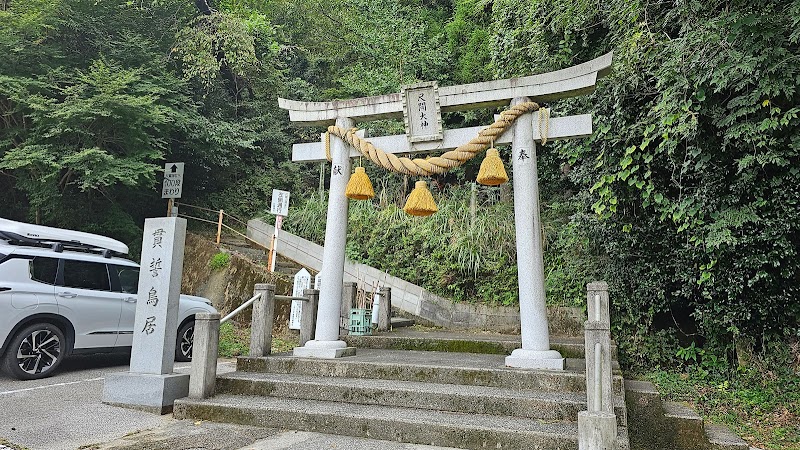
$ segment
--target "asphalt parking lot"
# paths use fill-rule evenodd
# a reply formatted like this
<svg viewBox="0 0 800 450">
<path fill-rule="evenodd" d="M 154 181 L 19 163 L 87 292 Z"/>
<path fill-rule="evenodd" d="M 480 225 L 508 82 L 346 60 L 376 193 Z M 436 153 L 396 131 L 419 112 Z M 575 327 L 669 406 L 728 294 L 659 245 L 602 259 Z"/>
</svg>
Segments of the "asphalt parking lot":
<svg viewBox="0 0 800 450">
<path fill-rule="evenodd" d="M 108 374 L 128 370 L 129 355 L 86 355 L 65 360 L 54 376 L 42 380 L 20 381 L 0 372 L 0 450 L 2 446 L 2 440 L 34 450 L 57 450 L 90 448 L 95 444 L 114 440 L 138 431 L 161 426 L 172 420 L 170 415 L 162 416 L 101 404 L 103 381 Z M 234 361 L 220 361 L 219 373 L 234 370 Z M 175 363 L 175 371 L 186 373 L 190 370 L 190 363 Z"/>
</svg>

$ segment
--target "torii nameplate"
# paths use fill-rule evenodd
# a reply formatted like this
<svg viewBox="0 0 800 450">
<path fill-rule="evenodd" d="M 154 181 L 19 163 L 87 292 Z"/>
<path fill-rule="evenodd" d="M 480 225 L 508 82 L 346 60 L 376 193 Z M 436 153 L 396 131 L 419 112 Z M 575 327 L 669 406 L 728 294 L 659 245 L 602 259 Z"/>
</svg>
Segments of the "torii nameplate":
<svg viewBox="0 0 800 450">
<path fill-rule="evenodd" d="M 529 97 L 534 101 L 542 102 L 588 94 L 594 91 L 597 80 L 610 73 L 613 51 L 593 60 L 561 70 L 530 76 L 439 88 L 439 100 L 442 112 L 477 109 L 490 107 L 505 106 L 515 97 Z M 337 117 L 349 117 L 357 122 L 372 120 L 403 117 L 403 101 L 400 93 L 325 102 L 305 102 L 278 98 L 279 106 L 289 111 L 291 121 L 309 126 L 332 125 Z"/>
</svg>

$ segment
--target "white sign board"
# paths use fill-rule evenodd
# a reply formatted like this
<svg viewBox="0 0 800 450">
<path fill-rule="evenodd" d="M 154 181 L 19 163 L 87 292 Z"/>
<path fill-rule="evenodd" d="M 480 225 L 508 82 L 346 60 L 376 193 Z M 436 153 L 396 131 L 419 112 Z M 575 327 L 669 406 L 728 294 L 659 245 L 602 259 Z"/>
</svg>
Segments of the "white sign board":
<svg viewBox="0 0 800 450">
<path fill-rule="evenodd" d="M 319 290 L 321 290 L 322 278 L 322 272 L 319 272 L 316 276 L 314 280 L 314 289 Z"/>
<path fill-rule="evenodd" d="M 302 297 L 305 289 L 311 289 L 311 275 L 304 267 L 294 276 L 293 297 Z M 301 328 L 301 322 L 303 303 L 305 302 L 298 300 L 293 300 L 291 306 L 289 322 L 289 329 L 298 330 Z"/>
<path fill-rule="evenodd" d="M 443 131 L 437 83 L 433 82 L 426 82 L 404 87 L 401 92 L 403 100 L 404 119 L 407 137 L 410 143 L 432 141 L 439 141 L 443 139 Z"/>
<path fill-rule="evenodd" d="M 184 173 L 184 163 L 166 163 L 164 170 L 164 179 L 162 189 L 162 198 L 181 198 Z"/>
<path fill-rule="evenodd" d="M 281 190 L 273 189 L 271 206 L 270 213 L 280 216 L 287 216 L 288 212 L 290 192 Z"/>
<path fill-rule="evenodd" d="M 379 319 L 381 299 L 382 297 L 380 293 L 376 291 L 374 294 L 373 298 L 372 311 L 371 324 L 377 325 Z"/>
</svg>

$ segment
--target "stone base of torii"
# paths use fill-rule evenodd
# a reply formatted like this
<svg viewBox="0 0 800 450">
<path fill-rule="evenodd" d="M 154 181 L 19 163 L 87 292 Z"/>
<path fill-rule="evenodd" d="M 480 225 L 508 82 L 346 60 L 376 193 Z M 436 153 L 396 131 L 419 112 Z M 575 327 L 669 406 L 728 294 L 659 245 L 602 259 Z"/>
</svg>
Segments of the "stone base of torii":
<svg viewBox="0 0 800 450">
<path fill-rule="evenodd" d="M 531 113 L 518 117 L 512 126 L 494 144 L 511 144 L 522 348 L 514 350 L 505 360 L 506 366 L 522 368 L 564 370 L 564 359 L 560 353 L 550 348 L 546 303 L 537 165 L 537 141 L 541 141 L 540 126 Z M 339 339 L 339 321 L 342 297 L 349 199 L 344 194 L 351 172 L 351 158 L 360 155 L 339 138 L 332 137 L 330 150 L 331 174 L 322 274 L 315 339 L 293 350 L 297 357 L 332 358 L 354 355 L 356 350 Z M 428 136 L 418 139 L 412 134 L 414 127 L 420 124 L 410 114 L 405 92 L 397 94 L 330 102 L 302 102 L 280 99 L 278 105 L 288 110 L 292 121 L 308 125 L 334 125 L 346 129 L 353 128 L 358 121 L 405 117 L 406 128 L 413 130 L 405 135 L 368 138 L 375 146 L 394 153 L 442 152 L 451 150 L 475 136 L 481 127 L 441 131 L 441 122 L 435 123 Z M 542 102 L 591 93 L 598 79 L 609 72 L 612 58 L 611 52 L 591 61 L 559 71 L 527 77 L 440 88 L 434 92 L 436 107 L 445 112 L 511 105 L 531 101 Z M 551 118 L 546 140 L 573 139 L 592 135 L 591 115 Z M 324 143 L 294 144 L 293 161 L 323 161 L 327 160 Z"/>
</svg>

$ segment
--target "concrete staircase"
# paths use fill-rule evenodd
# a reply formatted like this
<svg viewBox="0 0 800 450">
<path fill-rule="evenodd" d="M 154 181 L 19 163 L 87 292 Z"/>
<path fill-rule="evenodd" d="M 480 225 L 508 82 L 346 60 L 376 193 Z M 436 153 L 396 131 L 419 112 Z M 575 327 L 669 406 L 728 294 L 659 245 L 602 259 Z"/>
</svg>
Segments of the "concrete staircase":
<svg viewBox="0 0 800 450">
<path fill-rule="evenodd" d="M 204 400 L 183 399 L 175 403 L 175 417 L 300 430 L 403 442 L 470 449 L 577 449 L 577 413 L 586 409 L 585 379 L 582 360 L 569 360 L 567 370 L 561 372 L 521 370 L 504 367 L 504 355 L 376 349 L 359 349 L 356 356 L 334 360 L 305 359 L 288 356 L 276 356 L 261 358 L 239 358 L 236 372 L 218 377 L 217 396 Z M 618 418 L 620 450 L 628 449 L 626 409 L 623 400 L 623 379 L 616 373 L 613 381 L 617 402 L 615 409 Z"/>
<path fill-rule="evenodd" d="M 632 427 L 630 438 L 632 448 L 647 450 L 667 449 L 716 450 L 747 450 L 751 447 L 742 439 L 725 426 L 706 423 L 691 407 L 675 402 L 663 401 L 658 391 L 651 382 L 626 380 L 625 385 L 626 402 L 629 413 L 629 421 Z"/>
</svg>

